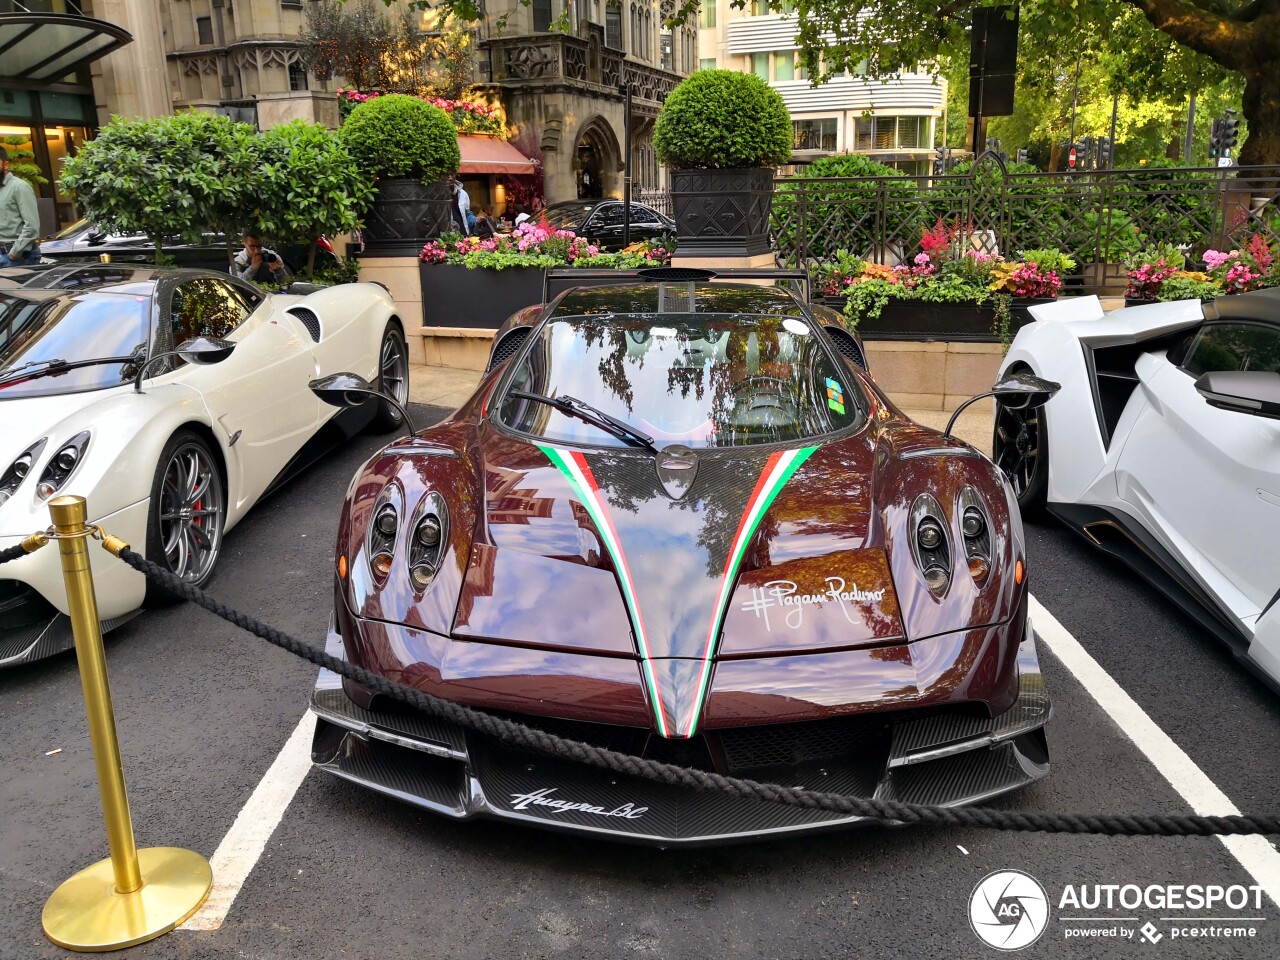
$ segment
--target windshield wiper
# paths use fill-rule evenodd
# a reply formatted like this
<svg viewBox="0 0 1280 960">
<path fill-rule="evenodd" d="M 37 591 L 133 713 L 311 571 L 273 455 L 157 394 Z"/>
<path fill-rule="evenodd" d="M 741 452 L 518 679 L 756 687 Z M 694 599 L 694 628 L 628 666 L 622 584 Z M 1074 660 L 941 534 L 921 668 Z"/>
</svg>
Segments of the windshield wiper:
<svg viewBox="0 0 1280 960">
<path fill-rule="evenodd" d="M 508 395 L 547 404 L 566 414 L 587 422 L 634 446 L 642 447 L 655 454 L 659 452 L 653 443 L 653 438 L 643 433 L 636 428 L 572 396 L 564 395 L 554 398 L 538 394 L 512 390 Z"/>
<path fill-rule="evenodd" d="M 75 361 L 67 361 L 63 359 L 53 359 L 46 361 L 35 361 L 8 370 L 0 379 L 0 387 L 17 382 L 23 382 L 49 375 L 55 375 L 83 367 L 116 363 L 139 363 L 143 358 L 141 354 L 136 353 L 131 355 L 97 358 Z"/>
</svg>

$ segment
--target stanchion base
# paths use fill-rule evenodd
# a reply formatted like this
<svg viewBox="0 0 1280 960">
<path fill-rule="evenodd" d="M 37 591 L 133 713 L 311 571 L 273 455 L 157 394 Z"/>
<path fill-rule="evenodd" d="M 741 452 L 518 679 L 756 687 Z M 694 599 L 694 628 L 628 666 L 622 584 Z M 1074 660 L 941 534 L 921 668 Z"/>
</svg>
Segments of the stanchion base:
<svg viewBox="0 0 1280 960">
<path fill-rule="evenodd" d="M 210 864 L 198 854 L 181 848 L 162 847 L 137 850 L 143 887 L 129 895 L 115 892 L 113 864 L 109 858 L 82 870 L 59 886 L 45 904 L 42 920 L 45 935 L 57 946 L 80 952 L 101 952 L 124 948 L 151 940 L 175 928 L 198 910 L 208 897 L 213 882 Z"/>
</svg>

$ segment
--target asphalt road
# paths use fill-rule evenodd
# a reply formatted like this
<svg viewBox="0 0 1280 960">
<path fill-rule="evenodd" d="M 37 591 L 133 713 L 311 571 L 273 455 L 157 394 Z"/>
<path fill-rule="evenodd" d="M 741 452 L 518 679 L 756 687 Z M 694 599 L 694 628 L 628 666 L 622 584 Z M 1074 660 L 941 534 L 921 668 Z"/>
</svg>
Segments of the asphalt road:
<svg viewBox="0 0 1280 960">
<path fill-rule="evenodd" d="M 1068 938 L 1060 915 L 1107 913 L 1057 909 L 1067 884 L 1250 884 L 1250 876 L 1216 839 L 1116 839 L 867 826 L 814 838 L 705 850 L 665 852 L 559 836 L 500 824 L 448 822 L 312 771 L 308 774 L 219 931 L 173 933 L 127 953 L 140 958 L 367 960 L 498 958 L 990 958 L 998 955 L 970 930 L 967 901 L 976 883 L 992 871 L 1014 867 L 1038 878 L 1054 905 L 1048 930 L 1023 956 L 1035 957 L 1280 957 L 1280 910 L 1264 896 L 1254 939 L 1174 939 L 1166 922 L 1161 941 Z M 183 846 L 211 856 L 303 713 L 316 670 L 192 606 L 150 612 L 108 637 L 107 652 L 138 844 Z M 1149 589 L 1056 525 L 1030 525 L 1032 592 L 1241 810 L 1274 813 L 1280 793 L 1280 700 L 1236 666 L 1225 651 Z M 64 657 L 0 674 L 0 959 L 66 956 L 40 934 L 42 902 L 63 879 L 107 854 L 74 658 Z M 330 605 L 332 546 L 340 500 L 356 466 L 383 441 L 370 436 L 352 444 L 272 498 L 230 535 L 212 593 L 296 635 L 321 643 Z M 1187 812 L 1188 807 L 1067 670 L 1041 645 L 1041 655 L 1057 712 L 1049 731 L 1054 771 L 1046 781 L 1002 801 L 1005 807 L 1060 811 Z M 1110 913 L 1156 920 L 1170 913 L 1144 909 Z M 443 411 L 418 407 L 423 421 Z"/>
</svg>

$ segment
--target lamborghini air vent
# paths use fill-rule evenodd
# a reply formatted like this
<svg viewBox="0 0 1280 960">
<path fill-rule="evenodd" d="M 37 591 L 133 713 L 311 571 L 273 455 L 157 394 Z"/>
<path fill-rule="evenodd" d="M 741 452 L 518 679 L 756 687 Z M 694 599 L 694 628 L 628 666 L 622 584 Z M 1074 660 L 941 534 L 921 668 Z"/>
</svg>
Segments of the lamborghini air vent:
<svg viewBox="0 0 1280 960">
<path fill-rule="evenodd" d="M 304 307 L 293 307 L 286 311 L 302 323 L 307 330 L 313 342 L 319 342 L 321 334 L 321 328 L 318 316 L 311 309 Z"/>
<path fill-rule="evenodd" d="M 531 327 L 523 326 L 511 329 L 502 336 L 493 347 L 486 371 L 490 372 L 511 358 L 519 349 L 531 331 Z"/>
<path fill-rule="evenodd" d="M 864 371 L 868 370 L 866 359 L 861 345 L 856 337 L 843 328 L 833 325 L 823 327 L 831 338 L 832 342 L 842 356 L 852 361 Z"/>
</svg>

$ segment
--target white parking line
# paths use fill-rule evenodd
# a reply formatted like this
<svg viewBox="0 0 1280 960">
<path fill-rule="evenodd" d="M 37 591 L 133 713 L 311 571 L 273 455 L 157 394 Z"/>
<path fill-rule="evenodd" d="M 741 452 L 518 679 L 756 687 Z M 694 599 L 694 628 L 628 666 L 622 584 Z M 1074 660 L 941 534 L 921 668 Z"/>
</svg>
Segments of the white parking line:
<svg viewBox="0 0 1280 960">
<path fill-rule="evenodd" d="M 1103 709 L 1196 813 L 1202 815 L 1238 815 L 1240 811 L 1194 762 L 1140 707 L 1033 595 L 1030 599 L 1030 614 L 1036 633 L 1068 668 Z M 1280 905 L 1280 852 L 1263 836 L 1234 836 L 1217 838 L 1273 901 Z"/>
<path fill-rule="evenodd" d="M 311 745 L 316 719 L 314 714 L 307 711 L 266 773 L 253 792 L 211 859 L 214 883 L 210 896 L 201 909 L 177 929 L 209 931 L 220 928 L 245 881 L 257 862 L 301 783 L 311 768 Z"/>
</svg>

